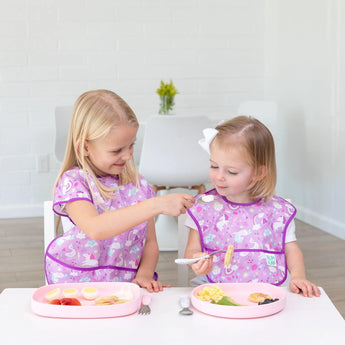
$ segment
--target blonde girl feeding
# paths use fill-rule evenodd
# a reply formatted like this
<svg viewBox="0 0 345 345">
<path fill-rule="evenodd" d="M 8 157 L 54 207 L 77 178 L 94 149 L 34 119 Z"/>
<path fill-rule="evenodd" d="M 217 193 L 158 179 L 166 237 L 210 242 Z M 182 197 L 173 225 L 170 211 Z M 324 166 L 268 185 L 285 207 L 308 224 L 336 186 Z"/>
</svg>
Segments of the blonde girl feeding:
<svg viewBox="0 0 345 345">
<path fill-rule="evenodd" d="M 64 160 L 55 184 L 53 208 L 55 213 L 63 217 L 68 217 L 73 225 L 71 229 L 52 241 L 47 249 L 45 257 L 45 270 L 48 283 L 105 281 L 109 282 L 120 281 L 133 282 L 150 291 L 160 291 L 163 287 L 161 283 L 155 280 L 155 270 L 159 253 L 153 218 L 159 214 L 178 216 L 193 204 L 194 198 L 187 194 L 173 194 L 157 197 L 146 180 L 138 174 L 133 157 L 133 152 L 138 126 L 137 118 L 127 103 L 115 93 L 107 90 L 94 90 L 83 93 L 76 101 L 72 115 Z"/>
</svg>

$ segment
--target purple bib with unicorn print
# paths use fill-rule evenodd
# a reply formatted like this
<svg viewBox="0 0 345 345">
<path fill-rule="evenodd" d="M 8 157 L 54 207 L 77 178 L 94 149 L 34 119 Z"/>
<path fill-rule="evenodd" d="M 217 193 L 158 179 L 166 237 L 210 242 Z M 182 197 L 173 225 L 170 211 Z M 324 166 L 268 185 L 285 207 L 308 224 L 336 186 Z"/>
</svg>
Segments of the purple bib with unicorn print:
<svg viewBox="0 0 345 345">
<path fill-rule="evenodd" d="M 97 281 L 105 281 L 110 282 L 125 281 L 130 282 L 135 278 L 140 261 L 145 242 L 147 227 L 147 221 L 117 236 L 104 240 L 92 240 L 75 225 L 68 231 L 51 242 L 47 249 L 45 257 L 45 270 L 48 283 L 67 283 Z M 100 214 L 106 211 L 127 207 L 155 196 L 151 187 L 145 179 L 140 178 L 138 187 L 132 183 L 119 186 L 118 178 L 108 175 L 100 178 L 100 182 L 104 185 L 111 188 L 117 188 L 112 199 L 104 200 L 97 189 L 92 177 L 88 176 L 93 193 L 91 193 L 83 171 L 78 168 L 73 168 L 63 174 L 56 188 L 53 208 L 55 213 L 62 216 L 68 216 L 65 210 L 66 203 L 78 200 L 86 200 L 92 203 Z"/>
<path fill-rule="evenodd" d="M 210 282 L 223 283 L 229 282 L 234 283 L 257 282 L 270 283 L 276 285 L 280 285 L 286 280 L 287 270 L 285 255 L 285 237 L 287 228 L 297 212 L 295 207 L 285 199 L 275 196 L 267 203 L 261 200 L 248 204 L 241 204 L 229 202 L 226 198 L 220 195 L 213 189 L 205 194 L 215 196 L 211 202 L 199 202 L 203 195 L 196 196 L 197 201 L 188 212 L 197 226 L 200 236 L 202 251 L 208 252 L 220 249 L 226 250 L 231 243 L 235 248 L 230 266 L 226 267 L 224 263 L 224 253 L 218 254 L 213 257 L 213 264 L 212 271 L 207 277 Z"/>
</svg>

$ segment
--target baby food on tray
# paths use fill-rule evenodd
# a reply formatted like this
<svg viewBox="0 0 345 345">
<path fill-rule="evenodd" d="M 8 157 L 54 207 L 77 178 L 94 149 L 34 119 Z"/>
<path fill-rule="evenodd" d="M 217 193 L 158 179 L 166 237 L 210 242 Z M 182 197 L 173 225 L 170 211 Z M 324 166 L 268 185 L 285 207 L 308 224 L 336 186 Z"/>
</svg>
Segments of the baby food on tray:
<svg viewBox="0 0 345 345">
<path fill-rule="evenodd" d="M 32 310 L 37 314 L 42 316 L 68 318 L 95 318 L 123 316 L 131 314 L 137 311 L 140 305 L 140 288 L 136 284 L 115 282 L 113 283 L 106 283 L 91 282 L 87 283 L 54 284 L 44 286 L 36 290 L 32 297 L 31 304 Z"/>
<path fill-rule="evenodd" d="M 194 289 L 192 293 L 191 302 L 195 308 L 204 313 L 214 316 L 229 318 L 252 318 L 272 315 L 280 311 L 285 307 L 286 299 L 286 294 L 284 289 L 270 284 L 262 283 L 225 283 L 211 284 L 202 285 Z"/>
</svg>

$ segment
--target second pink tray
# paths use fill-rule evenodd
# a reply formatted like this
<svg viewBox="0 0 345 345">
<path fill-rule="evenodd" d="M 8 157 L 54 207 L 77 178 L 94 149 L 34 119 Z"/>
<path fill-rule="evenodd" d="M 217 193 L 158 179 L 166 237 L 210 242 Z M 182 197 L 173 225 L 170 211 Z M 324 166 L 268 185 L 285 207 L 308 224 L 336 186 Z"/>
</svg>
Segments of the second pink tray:
<svg viewBox="0 0 345 345">
<path fill-rule="evenodd" d="M 193 306 L 201 312 L 214 316 L 228 318 L 254 318 L 268 316 L 279 312 L 286 306 L 286 294 L 284 289 L 270 284 L 262 283 L 221 283 L 213 284 L 204 284 L 197 287 L 192 291 L 191 301 Z M 198 292 L 207 286 L 211 286 L 213 285 L 217 285 L 236 302 L 245 306 L 229 306 L 213 304 L 209 302 L 202 301 L 196 297 Z M 259 292 L 270 295 L 273 299 L 278 298 L 279 300 L 275 302 L 263 305 L 259 305 L 248 300 L 249 294 Z"/>
</svg>

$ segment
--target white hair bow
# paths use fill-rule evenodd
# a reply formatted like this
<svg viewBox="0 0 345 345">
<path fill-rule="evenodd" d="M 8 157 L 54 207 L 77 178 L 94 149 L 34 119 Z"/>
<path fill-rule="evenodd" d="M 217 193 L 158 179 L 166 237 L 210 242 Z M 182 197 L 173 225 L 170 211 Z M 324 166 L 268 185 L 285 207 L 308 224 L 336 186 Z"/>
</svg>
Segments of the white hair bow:
<svg viewBox="0 0 345 345">
<path fill-rule="evenodd" d="M 198 142 L 201 147 L 209 154 L 210 154 L 210 145 L 215 136 L 218 134 L 218 130 L 217 130 L 213 128 L 207 128 L 203 130 L 203 132 L 204 138 L 200 139 Z"/>
</svg>

